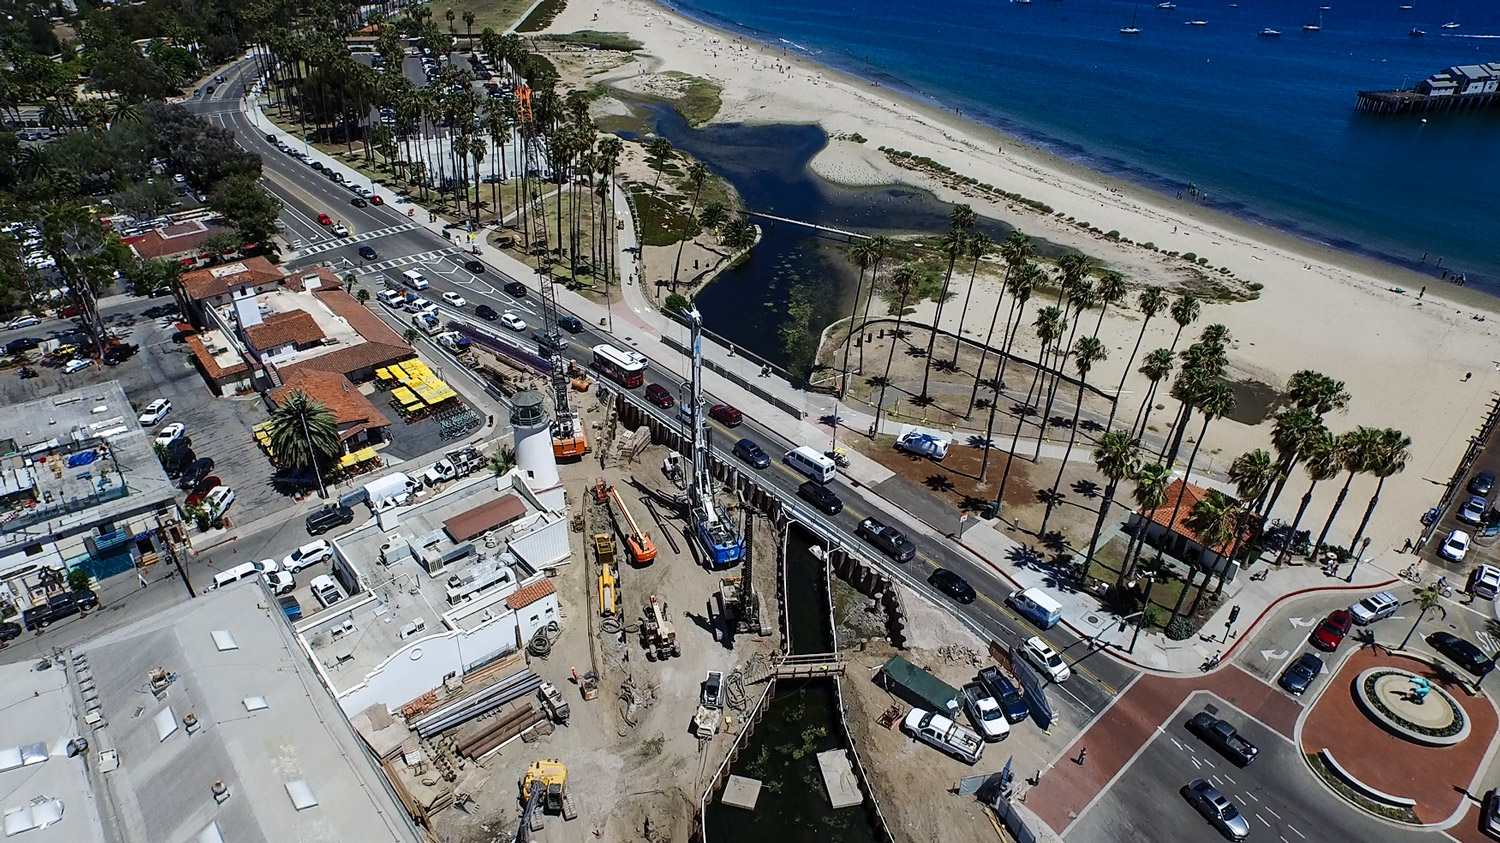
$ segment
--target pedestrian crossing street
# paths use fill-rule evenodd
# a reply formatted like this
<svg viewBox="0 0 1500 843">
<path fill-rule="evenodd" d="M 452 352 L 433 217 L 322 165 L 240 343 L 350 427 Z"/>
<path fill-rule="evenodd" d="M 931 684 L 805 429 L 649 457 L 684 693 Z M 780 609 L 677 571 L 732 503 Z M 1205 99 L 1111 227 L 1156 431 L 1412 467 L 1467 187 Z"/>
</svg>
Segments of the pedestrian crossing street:
<svg viewBox="0 0 1500 843">
<path fill-rule="evenodd" d="M 307 245 L 297 245 L 298 256 L 303 257 L 317 254 L 350 245 L 384 237 L 418 228 L 417 223 L 406 223 L 398 225 L 355 234 L 348 237 Z"/>
<path fill-rule="evenodd" d="M 367 264 L 355 267 L 352 271 L 359 276 L 419 264 L 425 264 L 434 262 L 463 253 L 464 249 L 457 247 L 448 248 L 396 258 L 371 264 Z"/>
</svg>

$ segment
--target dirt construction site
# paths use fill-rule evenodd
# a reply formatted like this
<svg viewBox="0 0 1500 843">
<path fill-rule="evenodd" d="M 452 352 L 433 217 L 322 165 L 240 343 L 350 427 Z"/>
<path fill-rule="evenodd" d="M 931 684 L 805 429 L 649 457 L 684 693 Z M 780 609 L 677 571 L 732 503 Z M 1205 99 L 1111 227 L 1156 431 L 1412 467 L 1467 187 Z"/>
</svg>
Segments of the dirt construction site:
<svg viewBox="0 0 1500 843">
<path fill-rule="evenodd" d="M 557 687 L 570 712 L 565 724 L 544 723 L 470 761 L 455 751 L 451 806 L 429 814 L 433 834 L 444 843 L 485 843 L 514 837 L 522 814 L 521 783 L 534 762 L 554 759 L 566 769 L 566 791 L 575 820 L 547 812 L 532 840 L 682 841 L 688 838 L 699 797 L 739 731 L 744 708 L 753 703 L 776 652 L 776 541 L 765 519 L 755 519 L 753 576 L 762 607 L 762 625 L 737 628 L 722 615 L 720 589 L 736 589 L 742 566 L 716 572 L 699 563 L 685 529 L 685 512 L 671 504 L 684 493 L 667 475 L 668 449 L 647 443 L 641 430 L 638 448 L 606 448 L 609 460 L 592 453 L 581 462 L 559 466 L 568 499 L 572 564 L 562 566 L 554 580 L 565 619 L 545 656 L 527 652 L 531 669 Z M 721 708 L 700 709 L 703 687 L 710 670 L 722 674 Z M 655 549 L 655 559 L 637 563 L 642 538 Z M 728 495 L 720 497 L 737 522 L 744 513 Z M 460 751 L 469 737 L 459 732 L 443 739 Z"/>
</svg>

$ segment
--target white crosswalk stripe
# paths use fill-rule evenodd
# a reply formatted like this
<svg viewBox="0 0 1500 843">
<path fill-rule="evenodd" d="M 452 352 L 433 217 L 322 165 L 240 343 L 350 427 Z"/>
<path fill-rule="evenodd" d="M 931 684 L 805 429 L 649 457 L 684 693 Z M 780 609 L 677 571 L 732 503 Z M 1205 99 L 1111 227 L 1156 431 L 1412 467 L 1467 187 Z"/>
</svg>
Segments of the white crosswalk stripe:
<svg viewBox="0 0 1500 843">
<path fill-rule="evenodd" d="M 305 246 L 299 249 L 299 257 L 316 254 L 354 244 L 412 230 L 418 227 L 415 223 L 406 223 L 399 225 L 355 234 L 348 237 Z"/>
<path fill-rule="evenodd" d="M 454 247 L 450 248 L 396 258 L 372 264 L 368 264 L 358 267 L 353 270 L 356 275 L 364 275 L 396 268 L 434 262 L 463 252 L 463 248 Z"/>
</svg>

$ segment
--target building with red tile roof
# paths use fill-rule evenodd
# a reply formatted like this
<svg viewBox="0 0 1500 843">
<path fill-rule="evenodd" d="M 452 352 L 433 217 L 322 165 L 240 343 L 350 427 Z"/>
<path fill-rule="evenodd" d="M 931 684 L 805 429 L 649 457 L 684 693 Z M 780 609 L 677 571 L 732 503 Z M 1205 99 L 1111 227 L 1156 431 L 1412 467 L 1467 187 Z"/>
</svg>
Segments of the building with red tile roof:
<svg viewBox="0 0 1500 843">
<path fill-rule="evenodd" d="M 334 414 L 340 439 L 347 451 L 384 441 L 385 431 L 391 424 L 390 420 L 342 374 L 309 370 L 298 372 L 286 379 L 284 385 L 270 392 L 272 401 L 279 406 L 295 392 L 302 391 L 311 400 L 326 405 Z"/>
<path fill-rule="evenodd" d="M 1196 563 L 1217 571 L 1224 565 L 1224 557 L 1232 551 L 1235 542 L 1230 540 L 1212 548 L 1203 545 L 1198 533 L 1188 524 L 1193 508 L 1210 494 L 1208 490 L 1180 478 L 1170 482 L 1165 491 L 1165 503 L 1153 510 L 1139 509 L 1131 515 L 1131 527 L 1136 530 L 1145 525 L 1147 542 L 1168 555 L 1188 563 Z"/>
</svg>

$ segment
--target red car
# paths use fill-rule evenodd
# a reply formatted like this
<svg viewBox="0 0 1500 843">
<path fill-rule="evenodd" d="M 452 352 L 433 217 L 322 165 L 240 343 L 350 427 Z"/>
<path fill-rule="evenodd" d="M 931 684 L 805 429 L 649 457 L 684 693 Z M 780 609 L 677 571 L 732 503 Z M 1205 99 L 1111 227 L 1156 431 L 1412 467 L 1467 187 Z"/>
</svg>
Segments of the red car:
<svg viewBox="0 0 1500 843">
<path fill-rule="evenodd" d="M 379 195 L 371 195 L 368 200 L 370 204 L 378 206 L 384 204 L 383 198 Z"/>
<path fill-rule="evenodd" d="M 190 508 L 202 502 L 211 490 L 221 484 L 220 478 L 216 476 L 209 476 L 199 483 L 192 493 L 186 499 L 186 506 Z"/>
<path fill-rule="evenodd" d="M 83 308 L 78 305 L 69 305 L 59 310 L 58 314 L 60 318 L 68 318 L 78 316 L 83 314 Z"/>
<path fill-rule="evenodd" d="M 728 427 L 734 427 L 740 425 L 743 420 L 742 413 L 734 407 L 724 404 L 719 404 L 711 407 L 709 411 L 710 418 L 718 421 Z"/>
<path fill-rule="evenodd" d="M 1310 637 L 1310 643 L 1319 649 L 1329 652 L 1335 651 L 1352 627 L 1353 620 L 1352 615 L 1346 609 L 1339 609 L 1334 611 L 1318 625 Z"/>
<path fill-rule="evenodd" d="M 332 225 L 333 221 L 329 215 L 325 213 L 320 213 L 318 216 L 318 223 L 325 226 Z"/>
</svg>

